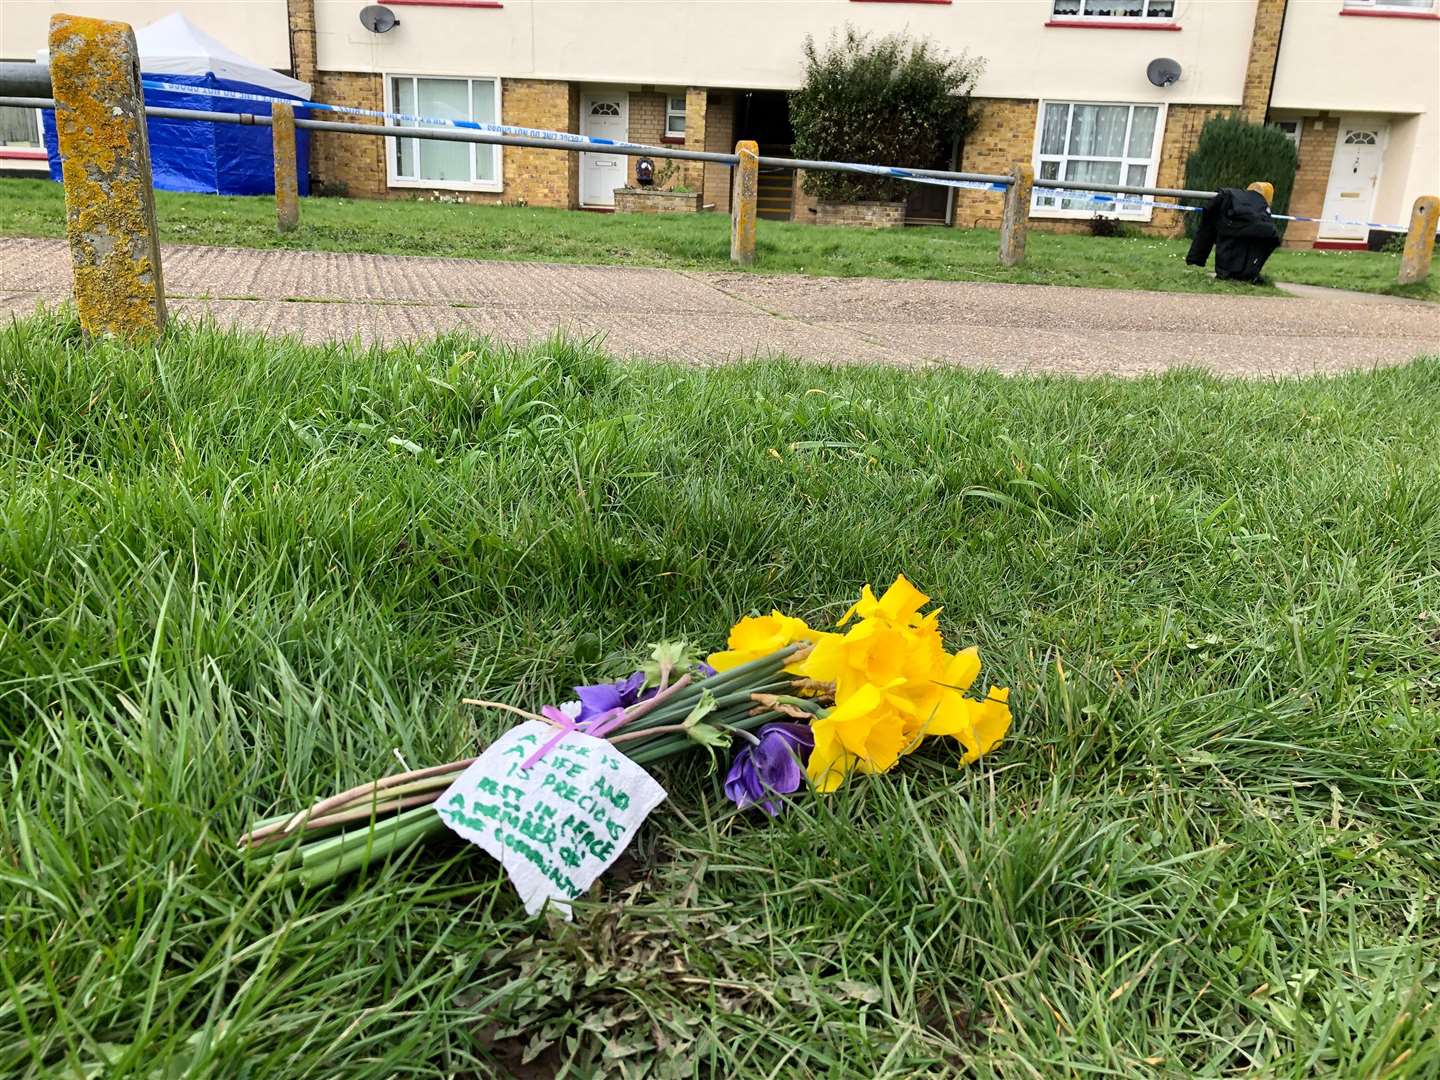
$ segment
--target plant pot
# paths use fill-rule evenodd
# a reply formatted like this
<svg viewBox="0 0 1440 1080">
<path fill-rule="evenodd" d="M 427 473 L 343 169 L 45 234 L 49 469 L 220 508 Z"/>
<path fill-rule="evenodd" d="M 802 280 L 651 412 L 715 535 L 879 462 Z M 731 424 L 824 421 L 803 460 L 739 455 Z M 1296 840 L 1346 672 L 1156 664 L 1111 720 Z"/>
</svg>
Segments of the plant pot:
<svg viewBox="0 0 1440 1080">
<path fill-rule="evenodd" d="M 816 224 L 868 228 L 893 228 L 903 226 L 905 219 L 905 202 L 864 201 L 858 202 L 833 202 L 821 201 L 816 204 Z"/>
<path fill-rule="evenodd" d="M 666 189 L 624 187 L 614 191 L 616 212 L 657 214 L 666 213 L 693 213 L 700 210 L 700 192 L 679 192 Z"/>
</svg>

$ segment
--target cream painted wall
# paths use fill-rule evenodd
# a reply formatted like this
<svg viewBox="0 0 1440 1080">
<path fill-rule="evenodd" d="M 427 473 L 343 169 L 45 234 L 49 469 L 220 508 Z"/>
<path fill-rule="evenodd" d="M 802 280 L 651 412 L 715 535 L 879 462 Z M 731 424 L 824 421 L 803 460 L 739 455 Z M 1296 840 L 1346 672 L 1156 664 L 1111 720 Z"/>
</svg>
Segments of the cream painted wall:
<svg viewBox="0 0 1440 1080">
<path fill-rule="evenodd" d="M 401 25 L 384 35 L 372 35 L 358 24 L 362 0 L 317 0 L 317 44 L 321 70 L 502 75 L 603 83 L 787 89 L 798 85 L 802 71 L 802 43 L 808 33 L 822 40 L 847 22 L 877 33 L 904 30 L 934 38 L 953 53 L 965 50 L 988 59 L 979 90 L 982 96 L 1237 104 L 1241 98 L 1255 0 L 1177 0 L 1178 32 L 1045 27 L 1051 0 L 958 0 L 953 4 L 860 4 L 839 0 L 505 0 L 501 9 L 396 6 Z M 1147 62 L 1161 55 L 1177 59 L 1186 71 L 1180 83 L 1168 89 L 1154 88 L 1143 75 Z"/>
<path fill-rule="evenodd" d="M 122 20 L 138 28 L 179 10 L 192 22 L 239 54 L 270 68 L 290 69 L 286 0 L 210 0 L 206 2 L 179 2 L 175 0 L 64 0 L 58 3 L 41 0 L 0 0 L 0 59 L 30 60 L 47 45 L 49 17 L 56 12 Z"/>
<path fill-rule="evenodd" d="M 1390 132 L 1383 159 L 1373 219 L 1382 223 L 1406 224 L 1414 199 L 1423 194 L 1440 194 L 1440 20 L 1339 15 L 1341 0 L 1289 0 L 1271 107 L 1310 116 L 1322 111 L 1341 116 L 1379 114 L 1389 120 Z"/>
</svg>

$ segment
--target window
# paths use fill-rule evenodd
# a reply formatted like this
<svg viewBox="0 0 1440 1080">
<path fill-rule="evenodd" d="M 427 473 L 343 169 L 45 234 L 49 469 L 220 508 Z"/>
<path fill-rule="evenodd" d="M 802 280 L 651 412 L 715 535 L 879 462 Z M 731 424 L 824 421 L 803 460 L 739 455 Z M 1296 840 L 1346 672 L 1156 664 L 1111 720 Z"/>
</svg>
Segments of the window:
<svg viewBox="0 0 1440 1080">
<path fill-rule="evenodd" d="M 667 95 L 667 103 L 665 133 L 666 138 L 683 140 L 686 127 L 686 95 Z"/>
<path fill-rule="evenodd" d="M 1043 102 L 1036 156 L 1036 186 L 1044 186 L 1045 181 L 1060 179 L 1118 185 L 1153 186 L 1159 136 L 1162 129 L 1160 105 L 1142 105 Z M 1033 208 L 1054 216 L 1090 217 L 1099 214 L 1146 220 L 1151 216 L 1149 207 L 1121 205 L 1113 209 L 1100 209 L 1099 204 L 1039 193 L 1034 196 Z"/>
<path fill-rule="evenodd" d="M 1344 145 L 1364 145 L 1373 146 L 1378 144 L 1377 132 L 1368 130 L 1350 130 L 1346 134 L 1343 141 Z"/>
<path fill-rule="evenodd" d="M 1298 150 L 1300 142 L 1301 120 L 1280 120 L 1271 122 L 1271 126 L 1281 131 Z"/>
<path fill-rule="evenodd" d="M 46 156 L 40 134 L 38 111 L 30 108 L 10 107 L 0 107 L 0 158 L 45 161 Z"/>
<path fill-rule="evenodd" d="M 1344 10 L 1361 13 L 1389 11 L 1401 13 L 1430 14 L 1436 11 L 1436 0 L 1344 0 Z"/>
<path fill-rule="evenodd" d="M 1058 18 L 1113 20 L 1157 19 L 1173 20 L 1175 12 L 1175 0 L 1053 0 L 1053 15 Z"/>
<path fill-rule="evenodd" d="M 414 139 L 392 139 L 388 167 L 391 186 L 436 187 L 467 190 L 502 191 L 499 148 L 486 144 Z M 491 78 L 452 78 L 391 76 L 386 81 L 389 111 L 442 120 L 472 120 L 489 123 L 499 123 L 499 80 Z M 410 121 L 391 121 L 394 126 L 427 126 Z"/>
</svg>

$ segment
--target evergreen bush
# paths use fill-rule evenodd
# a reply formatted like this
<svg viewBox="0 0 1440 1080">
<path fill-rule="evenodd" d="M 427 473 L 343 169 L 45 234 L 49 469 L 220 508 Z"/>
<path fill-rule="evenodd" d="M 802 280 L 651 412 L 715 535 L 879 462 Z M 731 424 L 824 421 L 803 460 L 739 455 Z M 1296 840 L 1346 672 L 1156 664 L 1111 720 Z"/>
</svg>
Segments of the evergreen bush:
<svg viewBox="0 0 1440 1080">
<path fill-rule="evenodd" d="M 795 157 L 934 169 L 937 162 L 948 162 L 953 144 L 973 128 L 977 118 L 971 95 L 984 63 L 963 53 L 955 58 L 929 40 L 893 35 L 874 40 L 849 25 L 822 50 L 808 36 L 805 43 L 806 72 L 803 86 L 788 96 Z M 803 188 L 814 197 L 828 201 L 901 200 L 912 190 L 907 182 L 852 174 L 807 172 Z"/>
<path fill-rule="evenodd" d="M 1291 140 L 1277 128 L 1245 121 L 1233 116 L 1211 118 L 1203 127 L 1196 146 L 1187 159 L 1184 186 L 1189 189 L 1212 190 L 1223 188 L 1246 188 L 1250 183 L 1263 180 L 1275 185 L 1271 205 L 1272 213 L 1287 213 L 1298 164 L 1297 150 Z M 1192 236 L 1198 224 L 1198 215 L 1185 213 L 1187 234 Z M 1284 222 L 1276 222 L 1283 235 Z"/>
</svg>

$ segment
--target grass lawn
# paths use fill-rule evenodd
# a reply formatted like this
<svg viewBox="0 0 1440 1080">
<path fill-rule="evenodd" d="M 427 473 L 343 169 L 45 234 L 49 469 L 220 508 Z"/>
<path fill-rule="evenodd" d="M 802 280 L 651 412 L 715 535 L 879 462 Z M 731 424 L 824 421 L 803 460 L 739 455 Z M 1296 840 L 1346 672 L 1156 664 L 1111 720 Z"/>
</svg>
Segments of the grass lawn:
<svg viewBox="0 0 1440 1080">
<path fill-rule="evenodd" d="M 641 1076 L 1434 1076 L 1440 1069 L 1437 713 L 1440 699 L 1440 358 L 1334 379 L 1226 382 L 1188 372 L 1132 381 L 1013 378 L 955 370 L 917 373 L 768 362 L 712 369 L 625 365 L 562 341 L 515 352 L 456 337 L 392 351 L 315 347 L 179 326 L 160 348 L 82 347 L 75 323 L 56 315 L 0 327 L 0 737 L 7 743 L 5 817 L 0 829 L 0 1075 L 145 1075 L 165 1061 L 189 1075 L 281 1077 L 507 1076 L 527 1050 L 540 1055 L 533 1076 Z M 968 770 L 938 744 L 771 822 L 735 813 L 697 759 L 660 768 L 671 797 L 650 819 L 620 873 L 604 878 L 569 929 L 532 926 L 488 858 L 439 842 L 324 891 L 256 893 L 232 846 L 250 820 L 397 768 L 460 758 L 499 724 L 457 704 L 467 694 L 539 705 L 578 681 L 616 673 L 662 634 L 718 642 L 736 615 L 776 605 L 819 624 L 838 616 L 863 582 L 887 582 L 900 570 L 939 598 L 950 647 L 979 641 L 992 678 L 1013 688 L 1015 728 L 998 752 Z"/>
<path fill-rule="evenodd" d="M 300 229 L 283 237 L 275 231 L 273 198 L 223 197 L 156 192 L 161 234 L 164 242 L 273 248 L 728 270 L 728 218 L 723 215 L 612 215 L 548 209 L 318 198 L 302 200 Z M 1173 291 L 1256 293 L 1255 287 L 1215 280 L 1211 271 L 1184 265 L 1187 242 L 1143 237 L 1112 239 L 1030 233 L 1025 264 L 1009 270 L 998 265 L 995 230 L 929 228 L 873 231 L 765 221 L 759 224 L 756 272 L 1010 282 Z M 1424 286 L 1396 287 L 1398 257 L 1367 252 L 1277 252 L 1268 265 L 1268 274 L 1280 280 L 1440 300 L 1440 270 Z M 47 181 L 0 180 L 0 235 L 63 236 L 64 214 L 60 187 Z"/>
</svg>

